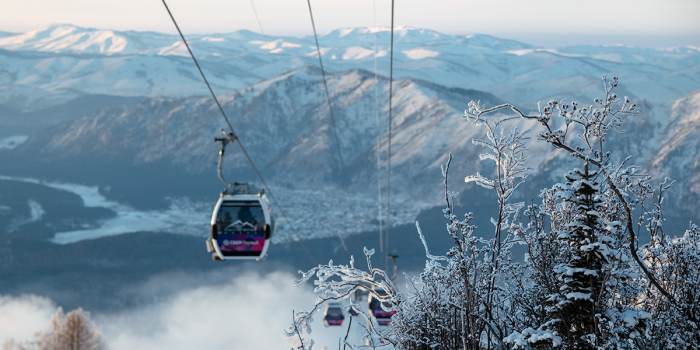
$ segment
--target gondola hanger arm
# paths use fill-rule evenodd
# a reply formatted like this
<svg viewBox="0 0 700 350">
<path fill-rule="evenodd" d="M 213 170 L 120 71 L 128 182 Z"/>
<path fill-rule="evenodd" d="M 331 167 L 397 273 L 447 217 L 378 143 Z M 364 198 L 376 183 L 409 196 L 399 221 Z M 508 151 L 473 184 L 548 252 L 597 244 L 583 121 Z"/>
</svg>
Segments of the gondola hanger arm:
<svg viewBox="0 0 700 350">
<path fill-rule="evenodd" d="M 221 182 L 228 187 L 231 187 L 235 193 L 235 188 L 236 182 L 229 182 L 224 178 L 222 169 L 223 165 L 223 158 L 225 153 L 225 149 L 228 143 L 235 141 L 237 137 L 233 132 L 227 133 L 222 129 L 220 130 L 225 137 L 216 137 L 214 142 L 221 142 L 221 147 L 217 164 L 217 170 L 218 176 Z"/>
<path fill-rule="evenodd" d="M 396 263 L 396 258 L 398 258 L 400 256 L 396 254 L 396 250 L 395 249 L 393 253 L 389 253 L 388 252 L 387 257 L 391 259 L 393 263 L 393 276 L 389 279 L 392 281 L 394 281 L 398 274 L 398 267 Z"/>
</svg>

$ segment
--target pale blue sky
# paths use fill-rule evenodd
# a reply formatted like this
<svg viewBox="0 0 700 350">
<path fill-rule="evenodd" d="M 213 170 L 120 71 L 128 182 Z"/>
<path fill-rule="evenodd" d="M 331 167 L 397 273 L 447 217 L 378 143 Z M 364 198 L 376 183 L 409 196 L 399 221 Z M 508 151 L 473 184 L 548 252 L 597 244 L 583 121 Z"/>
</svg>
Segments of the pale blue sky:
<svg viewBox="0 0 700 350">
<path fill-rule="evenodd" d="M 436 30 L 448 34 L 462 34 L 483 33 L 545 46 L 558 46 L 576 44 L 620 44 L 655 47 L 666 47 L 686 45 L 700 46 L 700 0 L 465 0 L 396 0 L 396 24 Z M 175 33 L 160 0 L 1 0 L 0 5 L 0 30 L 22 32 L 55 23 L 67 23 L 82 26 L 121 30 L 151 30 L 160 32 Z M 240 29 L 258 30 L 249 0 L 168 0 L 169 4 L 185 33 L 231 32 Z M 267 34 L 301 36 L 311 34 L 311 29 L 305 0 L 253 0 Z M 317 27 L 321 33 L 343 27 L 373 26 L 373 0 L 312 0 Z M 377 24 L 387 26 L 390 22 L 390 0 L 374 0 L 376 4 Z"/>
</svg>

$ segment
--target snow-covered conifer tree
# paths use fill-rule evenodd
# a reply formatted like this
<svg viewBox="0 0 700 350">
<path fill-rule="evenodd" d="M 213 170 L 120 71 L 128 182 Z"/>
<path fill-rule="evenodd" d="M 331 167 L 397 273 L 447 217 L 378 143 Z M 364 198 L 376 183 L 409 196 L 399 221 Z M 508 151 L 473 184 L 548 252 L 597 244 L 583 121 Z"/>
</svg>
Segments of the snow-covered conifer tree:
<svg viewBox="0 0 700 350">
<path fill-rule="evenodd" d="M 609 264 L 611 251 L 610 243 L 612 239 L 604 234 L 605 223 L 600 217 L 598 211 L 602 204 L 600 187 L 595 178 L 597 174 L 591 171 L 587 163 L 582 171 L 576 168 L 566 176 L 566 184 L 560 187 L 557 194 L 572 210 L 574 220 L 566 224 L 562 230 L 558 232 L 558 239 L 564 242 L 563 248 L 568 249 L 569 261 L 554 267 L 554 272 L 562 284 L 558 292 L 549 296 L 548 303 L 553 304 L 551 308 L 552 320 L 556 320 L 554 328 L 562 330 L 558 333 L 584 345 L 589 338 L 596 339 L 596 314 L 600 313 L 601 307 L 597 302 L 604 274 L 603 266 Z M 593 343 L 580 348 L 593 348 Z"/>
<path fill-rule="evenodd" d="M 605 305 L 600 302 L 607 299 L 609 290 L 603 286 L 614 258 L 613 238 L 608 236 L 610 224 L 600 215 L 604 210 L 603 193 L 597 179 L 598 173 L 591 170 L 587 162 L 583 170 L 575 169 L 566 174 L 566 183 L 555 186 L 555 195 L 562 200 L 559 212 L 568 211 L 567 217 L 559 218 L 568 221 L 556 231 L 557 239 L 563 243 L 558 247 L 561 263 L 554 265 L 552 269 L 557 280 L 559 287 L 547 293 L 545 302 L 547 314 L 543 329 L 557 330 L 551 337 L 545 337 L 532 343 L 544 342 L 561 343 L 566 347 L 585 349 L 593 349 L 601 336 L 601 331 L 597 325 L 599 316 L 605 313 Z"/>
</svg>

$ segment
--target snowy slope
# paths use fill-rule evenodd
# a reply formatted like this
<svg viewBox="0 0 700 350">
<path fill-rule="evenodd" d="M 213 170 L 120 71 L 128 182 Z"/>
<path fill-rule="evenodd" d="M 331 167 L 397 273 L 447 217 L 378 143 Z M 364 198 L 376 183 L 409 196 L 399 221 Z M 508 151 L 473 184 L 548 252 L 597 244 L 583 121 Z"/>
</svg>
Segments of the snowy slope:
<svg viewBox="0 0 700 350">
<path fill-rule="evenodd" d="M 246 149 L 292 215 L 296 225 L 317 236 L 331 235 L 335 225 L 328 217 L 320 189 L 325 188 L 339 221 L 340 232 L 356 232 L 348 215 L 340 168 L 319 69 L 305 68 L 219 97 Z M 219 146 L 212 141 L 226 125 L 210 97 L 158 97 L 144 100 L 130 107 L 112 107 L 38 132 L 12 151 L 55 162 L 74 159 L 126 159 L 133 164 L 170 163 L 187 172 L 213 174 Z M 461 115 L 470 100 L 479 100 L 488 107 L 502 101 L 485 92 L 447 87 L 409 77 L 395 82 L 392 140 L 392 193 L 395 223 L 409 223 L 421 209 L 443 204 L 440 168 L 451 151 L 454 155 L 450 187 L 461 192 L 468 190 L 463 183 L 464 176 L 479 172 L 487 174 L 492 170 L 477 158 L 485 149 L 472 144 L 471 139 L 484 137 L 484 131 L 464 120 Z M 672 104 L 638 101 L 643 114 L 627 119 L 625 126 L 628 133 L 610 135 L 610 147 L 619 154 L 633 156 L 632 163 L 644 166 L 660 181 L 662 172 L 679 181 L 671 206 L 697 213 L 700 154 L 699 95 L 695 93 Z M 364 230 L 373 229 L 372 219 L 376 217 L 376 186 L 378 177 L 385 190 L 385 168 L 377 172 L 377 153 L 385 165 L 387 144 L 386 105 L 380 105 L 381 121 L 377 129 L 375 110 L 375 86 L 381 102 L 388 97 L 388 80 L 380 76 L 376 85 L 373 73 L 360 69 L 327 75 L 339 137 L 359 225 Z M 535 169 L 527 186 L 535 189 L 526 196 L 536 196 L 537 189 L 562 180 L 564 168 L 580 166 L 577 161 L 541 142 L 530 142 L 529 165 Z M 226 152 L 225 171 L 230 180 L 256 180 L 237 146 L 233 146 Z M 532 130 L 530 136 L 534 139 L 539 127 L 521 120 L 508 125 Z M 324 230 L 314 229 L 314 224 L 322 223 Z M 292 234 L 282 227 L 283 237 Z"/>
<path fill-rule="evenodd" d="M 89 156 L 112 156 L 138 164 L 166 161 L 180 166 L 190 172 L 213 171 L 218 148 L 212 141 L 218 130 L 227 127 L 210 97 L 158 97 L 145 100 L 131 107 L 114 107 L 39 132 L 17 148 L 17 152 L 30 152 L 54 159 Z M 245 147 L 270 180 L 311 188 L 319 185 L 341 187 L 342 174 L 318 68 L 304 68 L 219 97 Z M 471 144 L 471 139 L 483 137 L 483 131 L 462 119 L 463 112 L 470 100 L 480 100 L 487 106 L 502 101 L 489 93 L 448 87 L 410 78 L 395 81 L 392 146 L 392 180 L 397 196 L 424 196 L 427 203 L 439 204 L 441 200 L 437 188 L 441 180 L 438 169 L 449 152 L 455 153 L 454 173 L 463 176 L 485 170 L 477 155 L 484 150 Z M 634 163 L 663 171 L 689 186 L 699 179 L 697 166 L 699 130 L 697 123 L 698 97 L 696 92 L 672 105 L 639 100 L 642 115 L 626 120 L 627 134 L 611 135 L 611 145 L 622 154 L 632 154 Z M 379 102 L 381 121 L 377 129 L 375 111 L 375 85 L 381 102 L 388 98 L 388 80 L 380 76 L 376 86 L 373 73 L 361 70 L 329 74 L 328 81 L 344 162 L 354 190 L 371 193 L 366 183 L 376 183 L 376 157 L 378 152 L 384 163 L 387 143 L 386 104 Z M 539 142 L 530 142 L 530 162 L 535 175 L 542 174 L 550 181 L 559 179 L 561 173 L 552 169 L 575 161 Z M 231 169 L 249 169 L 241 152 L 228 152 L 226 163 Z M 537 126 L 522 121 L 510 123 L 523 129 L 532 128 L 531 138 L 539 131 Z M 536 107 L 524 105 L 526 111 Z"/>
<path fill-rule="evenodd" d="M 211 141 L 226 125 L 210 98 L 200 97 L 174 98 L 157 97 L 143 101 L 130 108 L 110 108 L 74 121 L 42 130 L 17 148 L 17 152 L 27 152 L 56 160 L 94 155 L 130 159 L 136 164 L 165 160 L 181 166 L 191 172 L 213 171 L 219 146 Z M 342 177 L 319 70 L 308 68 L 219 97 L 246 148 L 257 164 L 271 180 L 312 188 L 319 185 L 340 186 Z M 481 100 L 485 103 L 494 104 L 500 101 L 489 93 L 446 87 L 413 79 L 397 81 L 394 87 L 395 97 L 392 168 L 396 172 L 392 179 L 399 193 L 415 186 L 420 189 L 425 181 L 432 181 L 427 192 L 437 201 L 440 196 L 433 186 L 440 183 L 439 165 L 450 151 L 457 152 L 471 140 L 470 134 L 479 133 L 460 117 L 469 100 Z M 383 117 L 380 129 L 376 128 L 374 75 L 368 71 L 353 70 L 328 76 L 337 128 L 346 168 L 353 184 L 361 191 L 367 190 L 365 181 L 376 180 L 376 152 L 385 156 L 387 126 Z M 248 169 L 242 154 L 235 150 L 227 152 L 226 164 L 230 169 Z M 381 76 L 378 82 L 379 99 L 388 98 L 388 81 Z M 386 106 L 380 105 L 382 115 L 386 114 Z M 479 150 L 467 158 L 475 160 Z M 382 140 L 376 149 L 376 136 Z"/>
<path fill-rule="evenodd" d="M 674 103 L 667 121 L 668 125 L 661 135 L 658 149 L 650 158 L 649 167 L 652 174 L 659 178 L 663 175 L 677 181 L 667 198 L 682 209 L 697 213 L 700 201 L 700 90 Z"/>
<path fill-rule="evenodd" d="M 700 88 L 700 50 L 690 47 L 661 50 L 619 46 L 582 46 L 558 48 L 538 48 L 527 44 L 485 35 L 452 36 L 424 29 L 399 27 L 395 34 L 394 76 L 416 78 L 448 86 L 487 91 L 507 100 L 523 103 L 566 97 L 589 99 L 600 89 L 598 77 L 604 73 L 619 76 L 626 83 L 627 95 L 655 102 L 676 100 Z M 67 25 L 55 25 L 21 34 L 0 37 L 0 103 L 21 110 L 39 109 L 85 94 L 104 94 L 126 96 L 183 96 L 206 93 L 206 89 L 178 36 L 149 32 L 117 31 L 83 28 Z M 216 91 L 221 94 L 248 86 L 306 66 L 318 64 L 313 37 L 287 37 L 265 36 L 248 31 L 238 31 L 233 33 L 186 36 Z M 325 66 L 332 72 L 358 68 L 373 71 L 376 57 L 379 74 L 388 75 L 389 28 L 348 28 L 333 31 L 319 38 Z M 377 46 L 375 55 L 375 33 Z"/>
</svg>

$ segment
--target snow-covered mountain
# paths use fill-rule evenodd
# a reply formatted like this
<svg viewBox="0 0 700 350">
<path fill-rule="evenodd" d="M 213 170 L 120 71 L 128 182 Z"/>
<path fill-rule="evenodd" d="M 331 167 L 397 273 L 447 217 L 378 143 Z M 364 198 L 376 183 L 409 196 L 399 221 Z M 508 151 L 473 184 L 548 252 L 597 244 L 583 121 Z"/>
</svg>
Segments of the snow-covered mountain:
<svg viewBox="0 0 700 350">
<path fill-rule="evenodd" d="M 655 102 L 676 100 L 700 88 L 700 52 L 698 48 L 683 47 L 664 50 L 619 46 L 581 46 L 557 48 L 541 48 L 511 40 L 501 39 L 486 35 L 454 36 L 423 29 L 399 27 L 395 33 L 394 77 L 411 77 L 447 86 L 486 91 L 510 101 L 525 103 L 564 97 L 588 100 L 595 96 L 600 88 L 599 76 L 604 73 L 617 76 L 627 83 L 625 94 Z M 101 94 L 125 96 L 184 96 L 207 93 L 178 36 L 151 32 L 117 31 L 83 28 L 67 25 L 53 25 L 25 33 L 0 35 L 0 103 L 19 110 L 37 110 L 88 94 Z M 247 30 L 224 34 L 187 35 L 188 40 L 216 91 L 221 94 L 240 89 L 306 66 L 318 64 L 313 37 L 290 37 L 264 36 Z M 319 38 L 325 66 L 330 71 L 342 71 L 359 68 L 374 72 L 375 58 L 379 74 L 388 75 L 389 27 L 337 29 Z"/>
<path fill-rule="evenodd" d="M 168 162 L 190 172 L 213 172 L 219 146 L 211 141 L 218 129 L 227 127 L 210 97 L 160 97 L 147 99 L 130 107 L 113 107 L 36 133 L 15 151 L 57 160 L 90 156 L 129 159 L 132 164 Z M 304 68 L 219 97 L 249 153 L 271 183 L 294 184 L 295 188 L 316 189 L 323 185 L 340 189 L 342 176 L 319 70 L 314 68 Z M 483 131 L 460 117 L 470 100 L 479 100 L 488 107 L 502 101 L 497 97 L 485 92 L 447 87 L 412 78 L 395 81 L 392 150 L 392 194 L 398 203 L 409 203 L 420 197 L 423 206 L 440 205 L 443 199 L 439 190 L 442 179 L 438 170 L 450 151 L 456 156 L 451 169 L 458 185 L 464 175 L 490 171 L 478 159 L 483 149 L 472 144 L 471 139 L 484 137 Z M 643 165 L 660 179 L 662 173 L 679 180 L 674 206 L 691 212 L 697 209 L 700 179 L 698 107 L 698 92 L 671 104 L 655 103 L 639 100 L 643 115 L 626 120 L 627 134 L 612 135 L 612 144 L 623 153 L 633 155 L 635 164 Z M 328 79 L 340 142 L 353 193 L 371 198 L 376 196 L 377 175 L 383 181 L 385 175 L 378 175 L 376 159 L 378 152 L 384 164 L 386 156 L 387 126 L 384 118 L 377 128 L 375 109 L 375 86 L 380 100 L 388 99 L 388 80 L 380 76 L 376 85 L 373 73 L 361 69 L 329 74 Z M 541 142 L 529 142 L 533 180 L 539 185 L 561 180 L 563 166 L 576 166 L 575 160 Z M 227 153 L 228 172 L 238 169 L 237 176 L 253 176 L 239 169 L 249 169 L 243 155 L 234 148 Z M 533 128 L 533 139 L 538 127 L 523 120 L 512 122 L 522 129 Z M 386 106 L 380 105 L 380 116 L 387 113 Z"/>
<path fill-rule="evenodd" d="M 602 93 L 601 73 L 622 77 L 617 93 L 635 98 L 644 114 L 627 122 L 628 133 L 613 140 L 615 147 L 658 177 L 667 173 L 679 181 L 674 194 L 674 207 L 692 213 L 700 209 L 700 168 L 698 158 L 697 92 L 700 88 L 700 51 L 694 47 L 659 50 L 618 46 L 608 47 L 584 46 L 547 49 L 484 35 L 450 36 L 431 31 L 404 27 L 397 30 L 395 71 L 392 152 L 392 198 L 407 210 L 399 214 L 402 222 L 410 221 L 418 209 L 442 204 L 440 166 L 453 151 L 452 180 L 463 188 L 462 176 L 487 171 L 477 157 L 484 150 L 471 144 L 471 139 L 483 137 L 483 131 L 460 118 L 469 101 L 481 100 L 486 106 L 509 100 L 527 111 L 535 109 L 537 100 L 565 98 L 587 104 Z M 219 146 L 211 141 L 225 125 L 206 90 L 178 36 L 147 32 L 118 32 L 61 25 L 0 38 L 0 122 L 32 116 L 38 125 L 50 125 L 11 149 L 13 153 L 55 161 L 90 158 L 127 160 L 128 164 L 170 164 L 189 173 L 213 172 Z M 328 188 L 331 202 L 342 203 L 342 176 L 320 75 L 313 37 L 300 38 L 263 36 L 245 30 L 236 33 L 188 36 L 193 48 L 247 150 L 272 186 L 297 193 L 286 195 L 299 208 L 317 204 L 318 188 Z M 388 80 L 386 80 L 388 28 L 359 28 L 333 31 L 320 38 L 343 157 L 357 204 L 376 201 L 376 183 L 385 180 L 377 171 L 377 153 L 386 164 Z M 530 142 L 533 189 L 561 180 L 561 166 L 575 161 L 538 142 Z M 226 158 L 227 174 L 238 179 L 255 179 L 242 156 L 233 145 Z M 36 115 L 52 111 L 25 112 L 71 100 L 83 107 L 61 104 L 62 114 L 47 122 Z M 108 95 L 98 100 L 111 106 L 92 113 L 86 104 L 97 93 Z M 375 86 L 378 92 L 380 124 L 376 125 Z M 533 138 L 537 127 L 519 120 L 520 129 L 533 127 Z M 30 133 L 6 135 L 24 140 Z M 375 55 L 380 75 L 375 85 Z M 374 54 L 375 33 L 379 47 Z M 122 96 L 145 96 L 144 100 Z M 297 213 L 307 221 L 316 219 Z"/>
<path fill-rule="evenodd" d="M 668 118 L 664 120 L 667 125 L 659 136 L 660 143 L 658 149 L 651 157 L 648 168 L 650 172 L 658 178 L 665 176 L 678 181 L 676 185 L 671 189 L 671 195 L 667 199 L 679 207 L 690 212 L 698 213 L 700 205 L 700 90 L 675 102 Z"/>
<path fill-rule="evenodd" d="M 131 107 L 114 107 L 38 132 L 16 150 L 54 159 L 91 156 L 128 158 L 135 164 L 165 161 L 177 164 L 191 172 L 214 171 L 219 145 L 213 142 L 218 130 L 227 126 L 210 98 L 202 97 L 172 98 L 159 97 L 145 100 Z M 312 188 L 323 185 L 340 186 L 342 177 L 319 69 L 306 68 L 221 96 L 220 100 L 243 144 L 270 181 L 293 183 L 298 186 Z M 438 186 L 441 181 L 439 167 L 448 153 L 464 147 L 478 131 L 459 118 L 469 100 L 480 100 L 491 105 L 501 101 L 494 96 L 480 91 L 450 88 L 414 79 L 404 79 L 396 82 L 394 89 L 394 126 L 392 144 L 392 181 L 397 192 L 423 190 L 433 194 L 426 203 L 433 203 L 440 198 L 440 192 L 426 189 L 425 182 Z M 352 70 L 328 75 L 337 128 L 346 168 L 356 190 L 367 190 L 367 182 L 377 183 L 376 154 L 386 158 L 387 124 L 383 121 L 377 129 L 375 109 L 375 85 L 381 100 L 388 98 L 388 80 L 381 76 L 375 84 L 374 74 L 363 70 Z M 224 160 L 230 169 L 248 169 L 247 161 L 234 145 Z M 385 114 L 387 107 L 381 104 L 379 113 Z M 379 135 L 380 143 L 377 150 L 376 140 Z"/>
<path fill-rule="evenodd" d="M 0 31 L 0 38 L 8 37 L 9 36 L 14 36 L 18 34 L 16 33 L 2 31 Z"/>
</svg>

